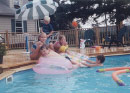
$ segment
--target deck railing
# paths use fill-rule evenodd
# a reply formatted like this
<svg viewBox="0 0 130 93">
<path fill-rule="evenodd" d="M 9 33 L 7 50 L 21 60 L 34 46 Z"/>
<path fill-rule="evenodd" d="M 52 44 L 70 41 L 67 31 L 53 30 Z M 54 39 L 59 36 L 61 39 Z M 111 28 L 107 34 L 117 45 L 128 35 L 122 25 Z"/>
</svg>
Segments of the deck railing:
<svg viewBox="0 0 130 93">
<path fill-rule="evenodd" d="M 36 41 L 37 41 L 37 36 L 38 38 L 39 33 L 17 33 L 5 31 L 6 32 L 0 32 L 0 34 L 5 40 L 5 42 L 9 49 L 20 49 L 25 48 L 25 37 L 28 35 L 29 38 L 28 39 L 31 44 L 32 41 L 32 43 Z"/>
<path fill-rule="evenodd" d="M 16 49 L 16 48 L 18 49 L 25 48 L 25 36 L 28 35 L 29 37 L 29 41 L 31 44 L 38 40 L 38 37 L 39 33 L 14 33 L 6 31 L 2 32 L 0 32 L 0 35 L 5 39 L 5 43 L 6 43 L 9 49 Z M 65 30 L 59 31 L 59 33 L 65 35 L 66 37 L 67 43 L 68 41 L 69 46 L 79 46 L 80 39 L 84 39 L 84 32 L 88 29 L 75 29 L 71 30 Z M 93 28 L 94 32 L 95 32 L 94 37 L 95 37 L 94 40 L 94 45 L 103 45 L 103 38 L 104 38 L 109 35 L 116 35 L 116 27 L 114 26 L 111 26 L 107 27 L 107 32 L 105 27 L 97 27 Z M 123 40 L 124 44 L 130 44 L 130 27 L 127 27 L 127 32 L 126 32 L 124 37 Z M 105 44 L 108 45 L 108 43 Z M 87 43 L 86 45 L 88 45 Z"/>
</svg>

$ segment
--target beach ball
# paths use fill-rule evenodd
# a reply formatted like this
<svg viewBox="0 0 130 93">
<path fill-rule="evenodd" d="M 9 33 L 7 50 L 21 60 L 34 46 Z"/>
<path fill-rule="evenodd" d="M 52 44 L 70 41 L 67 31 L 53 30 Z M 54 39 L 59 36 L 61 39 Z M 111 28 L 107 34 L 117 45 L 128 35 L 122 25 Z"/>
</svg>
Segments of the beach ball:
<svg viewBox="0 0 130 93">
<path fill-rule="evenodd" d="M 75 21 L 73 21 L 72 24 L 73 27 L 77 27 L 78 25 L 79 24 Z"/>
<path fill-rule="evenodd" d="M 68 46 L 61 46 L 59 50 L 61 52 L 65 52 L 68 48 Z"/>
</svg>

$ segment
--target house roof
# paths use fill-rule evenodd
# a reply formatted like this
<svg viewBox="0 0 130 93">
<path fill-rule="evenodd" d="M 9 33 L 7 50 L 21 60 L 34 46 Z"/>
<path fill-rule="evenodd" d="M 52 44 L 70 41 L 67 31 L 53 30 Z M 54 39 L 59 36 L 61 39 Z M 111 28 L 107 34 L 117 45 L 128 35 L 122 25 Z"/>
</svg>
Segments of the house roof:
<svg viewBox="0 0 130 93">
<path fill-rule="evenodd" d="M 8 6 L 2 2 L 0 2 L 0 15 L 13 16 L 15 15 L 15 11 Z"/>
</svg>

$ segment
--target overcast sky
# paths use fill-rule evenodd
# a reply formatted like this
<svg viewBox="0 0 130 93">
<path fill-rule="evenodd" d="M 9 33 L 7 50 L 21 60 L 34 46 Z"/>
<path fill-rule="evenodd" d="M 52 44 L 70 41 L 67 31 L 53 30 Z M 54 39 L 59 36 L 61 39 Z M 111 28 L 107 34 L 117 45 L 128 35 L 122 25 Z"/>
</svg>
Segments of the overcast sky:
<svg viewBox="0 0 130 93">
<path fill-rule="evenodd" d="M 87 24 L 84 24 L 80 23 L 82 28 L 92 28 L 92 24 L 96 24 L 93 20 L 92 18 L 88 18 L 90 19 L 85 23 Z M 130 25 L 130 18 L 128 19 L 123 21 L 123 24 Z M 99 23 L 103 21 L 105 18 L 106 17 L 100 17 L 98 20 Z M 105 22 L 100 25 L 98 26 L 106 26 Z M 108 26 L 112 26 L 112 24 L 111 24 L 108 22 L 107 21 Z"/>
<path fill-rule="evenodd" d="M 88 21 L 87 20 L 86 24 L 84 24 L 80 23 L 81 27 L 84 28 L 92 28 L 92 24 L 96 24 L 91 17 L 90 17 Z M 125 24 L 130 25 L 130 18 L 124 21 L 123 20 L 123 24 Z M 99 23 L 103 21 L 105 18 L 105 16 L 101 17 L 98 19 L 98 21 Z M 100 25 L 98 26 L 106 26 L 105 22 Z M 65 3 L 67 4 L 70 4 L 70 1 L 68 0 L 64 0 L 68 2 Z M 110 27 L 112 24 L 111 25 L 108 21 L 107 23 Z M 62 1 L 63 1 L 63 0 L 59 0 Z M 107 17 L 108 17 L 108 16 L 107 15 Z"/>
</svg>

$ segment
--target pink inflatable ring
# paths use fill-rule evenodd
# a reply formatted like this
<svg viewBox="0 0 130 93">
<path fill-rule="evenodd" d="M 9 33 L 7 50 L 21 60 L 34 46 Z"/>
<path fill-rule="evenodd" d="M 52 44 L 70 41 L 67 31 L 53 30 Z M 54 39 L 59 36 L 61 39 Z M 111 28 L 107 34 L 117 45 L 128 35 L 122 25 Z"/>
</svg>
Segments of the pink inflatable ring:
<svg viewBox="0 0 130 93">
<path fill-rule="evenodd" d="M 33 69 L 36 73 L 41 74 L 63 74 L 70 73 L 73 69 L 72 70 L 72 65 L 70 61 L 67 59 L 63 57 L 48 57 L 50 58 L 46 57 L 41 57 L 39 60 L 38 64 L 33 67 Z"/>
</svg>

